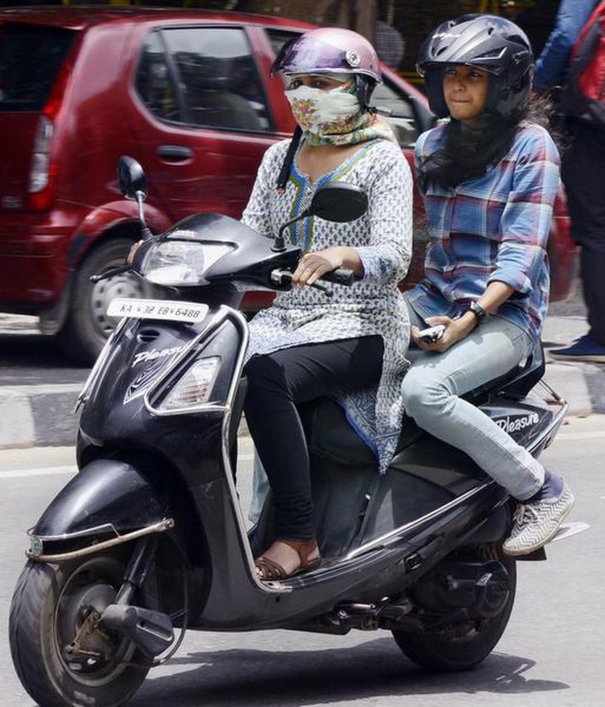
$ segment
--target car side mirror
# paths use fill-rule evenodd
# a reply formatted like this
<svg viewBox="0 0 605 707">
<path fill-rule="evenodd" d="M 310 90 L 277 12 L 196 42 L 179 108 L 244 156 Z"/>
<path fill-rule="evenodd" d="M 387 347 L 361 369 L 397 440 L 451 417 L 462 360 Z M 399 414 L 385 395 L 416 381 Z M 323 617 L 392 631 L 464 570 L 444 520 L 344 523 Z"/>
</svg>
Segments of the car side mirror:
<svg viewBox="0 0 605 707">
<path fill-rule="evenodd" d="M 138 202 L 140 199 L 144 200 L 147 196 L 145 175 L 142 166 L 134 159 L 128 156 L 121 156 L 118 162 L 117 169 L 118 183 L 121 193 L 127 198 L 136 199 Z"/>
</svg>

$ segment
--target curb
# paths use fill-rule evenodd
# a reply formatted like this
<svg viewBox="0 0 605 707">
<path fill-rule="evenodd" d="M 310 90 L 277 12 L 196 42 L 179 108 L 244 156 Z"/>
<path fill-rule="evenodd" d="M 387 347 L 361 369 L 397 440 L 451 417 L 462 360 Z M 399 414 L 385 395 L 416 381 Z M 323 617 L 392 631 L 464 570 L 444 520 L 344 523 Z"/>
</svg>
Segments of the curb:
<svg viewBox="0 0 605 707">
<path fill-rule="evenodd" d="M 605 412 L 605 406 L 601 410 L 597 409 L 591 396 L 590 389 L 586 376 L 586 372 L 580 368 L 586 364 L 562 363 L 547 362 L 543 381 L 553 388 L 556 393 L 568 403 L 568 416 L 584 417 L 596 412 Z"/>
<path fill-rule="evenodd" d="M 72 446 L 75 442 L 79 416 L 74 411 L 75 402 L 84 383 L 11 386 L 0 387 L 0 449 L 54 446 Z M 548 362 L 544 379 L 569 405 L 568 415 L 584 417 L 594 413 L 605 413 L 605 366 L 597 364 L 554 362 Z M 240 435 L 248 435 L 246 425 L 241 424 Z"/>
<path fill-rule="evenodd" d="M 63 446 L 75 444 L 78 419 L 78 415 L 74 413 L 74 405 L 83 384 L 79 384 L 68 384 L 10 386 L 0 387 L 0 419 L 2 423 L 0 430 L 0 449 L 20 448 L 36 446 Z"/>
<path fill-rule="evenodd" d="M 79 413 L 74 411 L 77 398 L 84 383 L 68 384 L 10 386 L 0 387 L 0 450 L 39 447 L 50 447 L 71 446 L 75 445 L 79 419 Z M 239 431 L 239 435 L 248 435 L 248 428 L 243 418 Z"/>
</svg>

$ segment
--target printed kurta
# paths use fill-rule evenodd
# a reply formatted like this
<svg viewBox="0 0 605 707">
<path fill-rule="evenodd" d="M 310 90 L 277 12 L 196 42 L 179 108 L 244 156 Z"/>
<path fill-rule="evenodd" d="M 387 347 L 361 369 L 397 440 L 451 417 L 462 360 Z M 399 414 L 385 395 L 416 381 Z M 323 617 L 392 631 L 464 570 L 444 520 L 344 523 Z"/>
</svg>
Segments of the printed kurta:
<svg viewBox="0 0 605 707">
<path fill-rule="evenodd" d="M 307 207 L 316 189 L 327 182 L 342 181 L 359 186 L 368 193 L 369 211 L 358 220 L 348 223 L 333 223 L 314 217 L 302 220 L 288 229 L 285 235 L 287 242 L 299 245 L 306 251 L 317 251 L 333 246 L 350 246 L 356 248 L 363 265 L 365 275 L 350 287 L 329 283 L 334 295 L 330 299 L 322 292 L 309 286 L 278 294 L 272 307 L 257 314 L 250 323 L 250 343 L 247 355 L 264 354 L 293 346 L 380 334 L 384 342 L 383 376 L 375 389 L 341 396 L 347 419 L 376 454 L 383 473 L 394 453 L 399 433 L 402 413 L 401 384 L 407 363 L 405 355 L 409 341 L 409 322 L 406 307 L 396 285 L 406 275 L 412 251 L 412 183 L 410 169 L 398 146 L 392 141 L 373 139 L 335 170 L 312 182 L 299 170 L 295 158 L 285 191 L 277 191 L 275 184 L 290 141 L 284 141 L 272 146 L 264 156 L 250 200 L 241 221 L 271 239 L 282 224 L 294 217 Z"/>
</svg>

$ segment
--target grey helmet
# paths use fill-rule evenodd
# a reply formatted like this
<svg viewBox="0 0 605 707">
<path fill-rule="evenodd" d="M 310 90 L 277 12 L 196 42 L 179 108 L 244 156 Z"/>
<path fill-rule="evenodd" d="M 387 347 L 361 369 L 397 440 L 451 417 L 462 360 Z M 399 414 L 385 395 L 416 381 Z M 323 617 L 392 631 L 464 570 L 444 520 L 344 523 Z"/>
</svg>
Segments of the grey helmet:
<svg viewBox="0 0 605 707">
<path fill-rule="evenodd" d="M 531 45 L 526 35 L 516 24 L 505 18 L 484 14 L 467 14 L 439 25 L 424 42 L 420 50 L 417 66 L 418 73 L 424 77 L 430 108 L 440 118 L 450 115 L 443 95 L 443 77 L 446 66 L 451 65 L 476 66 L 490 73 L 490 84 L 487 96 L 486 112 L 507 118 L 521 115 L 528 104 L 533 74 L 534 60 Z"/>
</svg>

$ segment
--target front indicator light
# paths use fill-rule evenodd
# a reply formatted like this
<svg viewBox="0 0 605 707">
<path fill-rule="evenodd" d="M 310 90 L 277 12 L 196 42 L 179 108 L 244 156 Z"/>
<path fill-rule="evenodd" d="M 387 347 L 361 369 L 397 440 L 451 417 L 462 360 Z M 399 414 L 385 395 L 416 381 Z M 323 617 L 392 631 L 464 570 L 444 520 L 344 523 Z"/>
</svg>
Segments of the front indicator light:
<svg viewBox="0 0 605 707">
<path fill-rule="evenodd" d="M 158 407 L 162 411 L 180 410 L 194 407 L 204 404 L 209 401 L 213 386 L 219 370 L 220 358 L 217 356 L 196 361 L 174 387 Z"/>
</svg>

